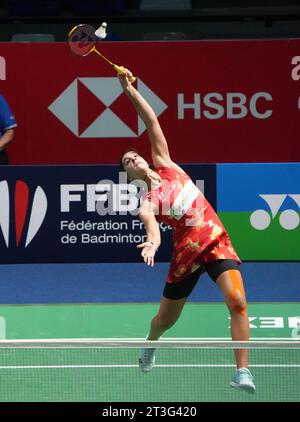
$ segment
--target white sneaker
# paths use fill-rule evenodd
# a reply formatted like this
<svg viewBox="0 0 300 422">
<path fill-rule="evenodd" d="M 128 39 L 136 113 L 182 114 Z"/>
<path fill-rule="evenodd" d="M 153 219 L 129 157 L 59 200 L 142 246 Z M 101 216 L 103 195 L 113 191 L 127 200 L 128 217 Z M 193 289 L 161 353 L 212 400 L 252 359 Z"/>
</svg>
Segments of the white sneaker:
<svg viewBox="0 0 300 422">
<path fill-rule="evenodd" d="M 145 372 L 149 372 L 153 367 L 155 363 L 155 348 L 142 348 L 140 352 L 139 362 L 139 366 L 142 371 Z"/>
<path fill-rule="evenodd" d="M 254 394 L 256 389 L 253 381 L 253 377 L 250 371 L 246 368 L 239 368 L 235 373 L 230 383 L 230 386 L 237 389 L 245 391 L 248 393 Z"/>
</svg>

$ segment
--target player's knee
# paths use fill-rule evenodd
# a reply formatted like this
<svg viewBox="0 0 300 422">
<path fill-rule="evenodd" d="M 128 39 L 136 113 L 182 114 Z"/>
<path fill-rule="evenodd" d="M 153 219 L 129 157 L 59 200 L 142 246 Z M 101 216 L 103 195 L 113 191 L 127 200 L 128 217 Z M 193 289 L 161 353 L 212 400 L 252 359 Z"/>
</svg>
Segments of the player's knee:
<svg viewBox="0 0 300 422">
<path fill-rule="evenodd" d="M 233 313 L 243 314 L 246 312 L 247 306 L 245 296 L 243 295 L 237 290 L 233 296 L 232 297 L 229 304 L 228 305 L 230 312 Z"/>
</svg>

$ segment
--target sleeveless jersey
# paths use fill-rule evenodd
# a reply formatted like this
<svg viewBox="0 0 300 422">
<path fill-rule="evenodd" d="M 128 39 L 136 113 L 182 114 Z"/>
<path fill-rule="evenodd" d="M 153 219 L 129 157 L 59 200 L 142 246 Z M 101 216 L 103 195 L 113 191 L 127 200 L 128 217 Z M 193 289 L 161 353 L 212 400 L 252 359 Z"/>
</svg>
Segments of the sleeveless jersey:
<svg viewBox="0 0 300 422">
<path fill-rule="evenodd" d="M 150 202 L 155 203 L 159 211 L 156 216 L 157 220 L 171 226 L 173 230 L 173 253 L 170 267 L 166 282 L 179 282 L 196 270 L 202 266 L 205 272 L 205 264 L 212 261 L 220 259 L 233 259 L 240 263 L 241 262 L 236 253 L 225 229 L 217 215 L 208 201 L 186 173 L 167 167 L 157 168 L 154 170 L 160 175 L 162 182 L 159 187 L 148 192 L 145 197 Z"/>
</svg>

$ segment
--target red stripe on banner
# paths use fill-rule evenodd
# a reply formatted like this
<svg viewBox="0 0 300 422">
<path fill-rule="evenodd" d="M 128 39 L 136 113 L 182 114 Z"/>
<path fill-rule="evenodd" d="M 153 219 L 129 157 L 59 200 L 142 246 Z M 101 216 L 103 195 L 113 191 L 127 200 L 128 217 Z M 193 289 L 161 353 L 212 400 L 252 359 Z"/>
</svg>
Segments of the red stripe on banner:
<svg viewBox="0 0 300 422">
<path fill-rule="evenodd" d="M 16 244 L 18 247 L 22 234 L 23 230 L 27 212 L 28 208 L 29 196 L 29 190 L 27 184 L 22 181 L 18 180 L 16 183 L 15 194 L 15 216 L 16 238 Z"/>
</svg>

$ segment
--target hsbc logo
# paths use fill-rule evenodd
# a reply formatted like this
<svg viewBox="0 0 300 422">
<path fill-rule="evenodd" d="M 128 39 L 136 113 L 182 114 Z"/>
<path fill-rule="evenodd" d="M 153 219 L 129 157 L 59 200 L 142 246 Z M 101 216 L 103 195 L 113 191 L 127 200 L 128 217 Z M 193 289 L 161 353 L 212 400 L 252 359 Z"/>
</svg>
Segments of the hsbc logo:
<svg viewBox="0 0 300 422">
<path fill-rule="evenodd" d="M 186 119 L 186 110 L 191 109 L 194 115 L 194 119 L 197 120 L 203 118 L 214 120 L 224 118 L 231 120 L 242 119 L 250 115 L 257 119 L 268 119 L 272 114 L 273 112 L 269 105 L 272 100 L 271 94 L 267 92 L 256 92 L 252 95 L 250 97 L 240 92 L 229 92 L 224 95 L 217 92 L 210 92 L 204 95 L 199 93 L 194 93 L 194 97 L 193 102 L 186 102 L 183 92 L 178 94 L 178 119 Z"/>
<path fill-rule="evenodd" d="M 17 180 L 15 184 L 13 195 L 14 200 L 12 205 L 11 200 L 10 189 L 7 181 L 0 181 L 0 231 L 2 233 L 6 247 L 8 248 L 14 243 L 16 247 L 20 247 L 23 244 L 22 239 L 26 235 L 24 247 L 26 248 L 36 236 L 45 218 L 47 210 L 47 198 L 43 189 L 39 186 L 37 186 L 34 192 L 32 202 L 30 199 L 30 192 L 28 184 L 21 180 Z M 15 237 L 15 241 L 12 240 L 10 235 L 12 223 L 14 225 Z"/>
<path fill-rule="evenodd" d="M 50 104 L 48 108 L 73 134 L 79 138 L 128 138 L 140 136 L 146 129 L 143 122 L 136 112 L 130 122 L 124 121 L 129 114 L 128 99 L 122 103 L 123 90 L 118 79 L 114 77 L 87 77 L 85 78 L 77 78 Z M 137 89 L 149 103 L 158 117 L 168 107 L 154 92 L 139 79 L 137 79 Z"/>
</svg>

